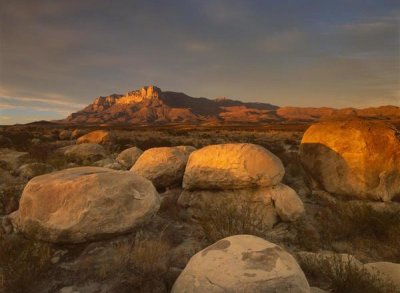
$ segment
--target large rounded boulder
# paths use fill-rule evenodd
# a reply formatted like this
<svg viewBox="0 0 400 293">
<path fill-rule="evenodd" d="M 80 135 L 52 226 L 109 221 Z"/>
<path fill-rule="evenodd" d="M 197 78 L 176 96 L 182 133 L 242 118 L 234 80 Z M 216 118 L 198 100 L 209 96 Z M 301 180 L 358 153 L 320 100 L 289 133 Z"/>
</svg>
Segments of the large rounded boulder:
<svg viewBox="0 0 400 293">
<path fill-rule="evenodd" d="M 114 137 L 109 131 L 101 130 L 95 130 L 97 131 L 93 131 L 81 136 L 77 139 L 77 144 L 86 143 L 105 144 L 111 143 L 114 139 Z"/>
<path fill-rule="evenodd" d="M 22 165 L 17 171 L 17 174 L 21 177 L 28 179 L 30 179 L 34 177 L 54 171 L 54 169 L 51 165 L 43 163 L 35 162 L 37 163 L 30 163 Z"/>
<path fill-rule="evenodd" d="M 73 161 L 82 162 L 94 162 L 106 158 L 106 151 L 103 146 L 93 143 L 83 143 L 85 144 L 73 145 L 64 147 L 59 150 L 59 152 L 63 153 L 67 158 Z"/>
<path fill-rule="evenodd" d="M 224 207 L 228 210 L 233 209 L 239 211 L 247 206 L 247 210 L 254 215 L 256 219 L 262 219 L 264 226 L 271 228 L 280 220 L 287 222 L 291 222 L 300 218 L 304 213 L 304 206 L 301 200 L 295 191 L 291 188 L 283 184 L 279 184 L 274 186 L 268 187 L 241 189 L 219 190 L 184 190 L 181 194 L 178 200 L 178 204 L 189 209 L 192 215 L 196 218 L 202 218 L 204 211 L 215 208 L 219 209 Z"/>
<path fill-rule="evenodd" d="M 130 170 L 152 181 L 157 188 L 165 188 L 181 184 L 187 161 L 190 154 L 195 148 L 188 146 L 177 146 L 175 147 L 161 147 L 148 149 L 140 156 Z"/>
<path fill-rule="evenodd" d="M 358 119 L 343 121 L 325 121 L 314 124 L 308 128 L 303 137 L 300 148 L 300 154 L 303 165 L 316 181 L 327 191 L 331 193 L 365 199 L 389 201 L 400 194 L 400 134 L 392 125 L 379 121 L 369 121 Z"/>
<path fill-rule="evenodd" d="M 259 237 L 248 235 L 235 235 L 221 240 L 206 248 L 194 255 L 176 281 L 172 289 L 172 293 L 179 293 L 186 292 L 190 293 L 215 292 L 289 292 L 306 293 L 310 292 L 310 288 L 305 276 L 295 259 L 287 252 L 280 247 Z"/>
<path fill-rule="evenodd" d="M 142 155 L 143 151 L 140 149 L 136 147 L 133 147 L 126 149 L 119 153 L 117 157 L 116 156 L 116 161 L 120 164 L 127 169 L 130 169 L 141 155 Z"/>
<path fill-rule="evenodd" d="M 224 144 L 207 146 L 192 153 L 189 158 L 186 168 L 183 181 L 183 187 L 186 189 L 232 189 L 245 188 L 259 186 L 270 186 L 278 184 L 282 180 L 285 171 L 282 163 L 279 158 L 266 149 L 257 145 L 245 143 L 238 143 L 236 144 Z"/>
<path fill-rule="evenodd" d="M 94 167 L 78 167 L 64 170 L 36 177 L 29 181 L 24 190 L 20 202 L 17 225 L 20 230 L 31 238 L 57 243 L 78 243 L 93 240 L 97 240 L 129 232 L 133 230 L 151 218 L 154 213 L 158 210 L 160 202 L 159 195 L 150 181 L 129 171 L 116 171 L 104 168 Z"/>
</svg>

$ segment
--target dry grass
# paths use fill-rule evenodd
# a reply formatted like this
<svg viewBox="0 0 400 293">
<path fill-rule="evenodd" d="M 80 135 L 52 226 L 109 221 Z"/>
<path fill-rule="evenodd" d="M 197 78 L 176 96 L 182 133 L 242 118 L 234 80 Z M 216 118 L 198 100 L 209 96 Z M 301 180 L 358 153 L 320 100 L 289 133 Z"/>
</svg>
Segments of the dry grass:
<svg viewBox="0 0 400 293">
<path fill-rule="evenodd" d="M 162 234 L 157 239 L 142 231 L 139 231 L 136 235 L 136 239 L 130 246 L 128 254 L 125 255 L 126 259 L 126 269 L 127 277 L 118 290 L 122 292 L 168 292 L 168 290 L 172 285 L 168 280 L 167 274 L 171 264 L 171 260 L 170 251 L 171 247 L 167 242 L 162 240 Z"/>
<path fill-rule="evenodd" d="M 398 210 L 387 208 L 377 209 L 367 203 L 339 201 L 334 202 L 326 202 L 316 214 L 314 221 L 300 221 L 292 225 L 296 232 L 297 236 L 293 243 L 302 249 L 309 250 L 322 249 L 333 250 L 333 243 L 348 243 L 349 251 L 342 251 L 352 254 L 359 252 L 366 251 L 375 255 L 381 259 L 388 261 L 400 262 L 400 251 L 397 244 L 400 243 L 400 214 Z"/>
<path fill-rule="evenodd" d="M 51 252 L 50 246 L 44 243 L 28 240 L 14 235 L 6 238 L 0 238 L 0 292 L 17 292 L 22 293 L 28 291 L 32 284 L 48 267 L 50 262 Z"/>
<path fill-rule="evenodd" d="M 170 245 L 166 242 L 159 239 L 148 239 L 137 239 L 135 242 L 129 255 L 129 264 L 130 268 L 132 268 L 134 272 L 140 275 L 144 278 L 148 278 L 152 279 L 156 275 L 161 276 L 167 272 L 170 264 L 170 259 L 169 255 Z"/>
<path fill-rule="evenodd" d="M 234 235 L 243 234 L 249 234 L 264 237 L 269 229 L 265 222 L 266 220 L 264 215 L 261 210 L 263 206 L 259 205 L 256 205 L 250 202 L 242 202 L 238 200 L 217 202 L 210 204 L 205 203 L 203 208 L 202 206 L 201 215 L 197 218 L 205 234 L 206 239 L 211 243 L 215 242 L 223 238 Z"/>
<path fill-rule="evenodd" d="M 14 211 L 18 208 L 18 203 L 23 189 L 23 185 L 11 185 L 13 186 L 8 186 L 4 188 L 0 189 L 0 215 L 8 214 Z"/>
<path fill-rule="evenodd" d="M 352 259 L 349 257 L 344 259 L 338 255 L 311 257 L 304 258 L 300 257 L 300 263 L 302 268 L 309 280 L 316 280 L 318 282 L 327 284 L 332 293 L 338 293 L 349 292 L 356 293 L 393 293 L 398 292 L 394 284 L 383 278 L 384 277 L 376 273 L 372 274 L 362 265 L 358 264 Z"/>
</svg>

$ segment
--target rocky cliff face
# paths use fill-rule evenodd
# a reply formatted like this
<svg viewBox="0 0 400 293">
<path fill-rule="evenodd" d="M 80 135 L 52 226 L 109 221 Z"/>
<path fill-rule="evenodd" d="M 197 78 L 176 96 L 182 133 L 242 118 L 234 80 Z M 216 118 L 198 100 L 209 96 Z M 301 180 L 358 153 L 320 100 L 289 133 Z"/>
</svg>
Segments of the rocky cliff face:
<svg viewBox="0 0 400 293">
<path fill-rule="evenodd" d="M 381 119 L 400 119 L 400 107 L 386 106 L 377 108 L 359 109 L 350 108 L 346 109 L 320 108 L 279 107 L 266 103 L 249 103 L 223 98 L 213 99 L 191 97 L 183 93 L 164 91 L 155 86 L 146 86 L 140 89 L 128 92 L 124 95 L 116 94 L 96 98 L 92 103 L 82 110 L 72 114 L 60 122 L 69 123 L 124 123 L 147 124 L 178 123 L 198 123 L 202 122 L 221 123 L 241 123 L 296 120 L 297 121 L 311 121 L 330 116 L 347 115 L 370 117 Z"/>
</svg>

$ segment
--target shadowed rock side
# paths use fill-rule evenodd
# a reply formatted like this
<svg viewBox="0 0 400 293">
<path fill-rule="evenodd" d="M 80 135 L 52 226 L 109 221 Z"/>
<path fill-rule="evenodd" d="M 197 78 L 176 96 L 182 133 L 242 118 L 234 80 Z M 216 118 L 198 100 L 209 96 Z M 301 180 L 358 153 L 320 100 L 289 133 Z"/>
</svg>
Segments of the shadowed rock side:
<svg viewBox="0 0 400 293">
<path fill-rule="evenodd" d="M 181 184 L 187 161 L 190 154 L 196 148 L 189 146 L 178 146 L 174 147 L 166 147 L 152 148 L 145 151 L 137 160 L 130 170 L 135 173 L 148 179 L 158 188 L 162 188 L 173 187 Z"/>
<path fill-rule="evenodd" d="M 159 196 L 151 182 L 128 171 L 116 171 L 105 168 L 91 167 L 81 167 L 68 169 L 36 177 L 29 181 L 24 190 L 20 201 L 20 205 L 16 215 L 16 221 L 15 225 L 27 235 L 35 239 L 58 243 L 76 243 L 107 238 L 129 232 L 146 222 L 157 212 L 160 202 Z"/>
<path fill-rule="evenodd" d="M 176 293 L 190 292 L 192 293 L 215 292 L 291 292 L 306 293 L 310 292 L 309 286 L 304 274 L 294 258 L 280 247 L 261 238 L 250 235 L 237 235 L 225 238 L 213 244 L 194 255 L 176 281 L 171 292 Z"/>
<path fill-rule="evenodd" d="M 177 202 L 182 206 L 189 208 L 194 217 L 201 217 L 205 208 L 217 205 L 234 205 L 239 209 L 244 206 L 248 206 L 262 218 L 264 223 L 268 227 L 273 227 L 280 219 L 284 221 L 293 221 L 299 218 L 304 212 L 304 207 L 302 202 L 295 191 L 289 187 L 281 183 L 285 170 L 280 159 L 263 147 L 253 144 L 232 144 L 210 145 L 191 153 L 184 173 L 183 184 L 184 189 Z"/>
<path fill-rule="evenodd" d="M 341 121 L 337 120 L 321 122 L 313 125 L 307 130 L 303 137 L 300 148 L 301 161 L 308 171 L 322 186 L 328 192 L 357 198 L 389 201 L 400 195 L 400 135 L 394 127 L 384 122 L 353 119 L 354 120 Z"/>
<path fill-rule="evenodd" d="M 163 91 L 155 86 L 146 86 L 138 90 L 128 92 L 124 95 L 116 94 L 96 98 L 92 103 L 82 110 L 72 114 L 59 122 L 68 123 L 88 123 L 92 124 L 109 123 L 155 124 L 172 123 L 198 123 L 202 122 L 219 123 L 250 123 L 291 120 L 312 121 L 324 117 L 339 115 L 348 115 L 386 119 L 400 119 L 400 107 L 386 106 L 359 110 L 351 108 L 345 109 L 321 108 L 278 107 L 267 103 L 244 102 L 224 98 L 210 99 L 202 97 L 195 98 L 179 92 Z"/>
</svg>

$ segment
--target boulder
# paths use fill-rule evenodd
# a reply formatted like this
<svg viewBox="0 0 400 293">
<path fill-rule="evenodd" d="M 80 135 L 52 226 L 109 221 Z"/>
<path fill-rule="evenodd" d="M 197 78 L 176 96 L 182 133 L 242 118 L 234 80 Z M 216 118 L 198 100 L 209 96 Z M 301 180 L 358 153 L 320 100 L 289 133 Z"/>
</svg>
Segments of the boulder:
<svg viewBox="0 0 400 293">
<path fill-rule="evenodd" d="M 190 154 L 196 148 L 184 146 L 178 146 L 176 147 L 166 147 L 152 148 L 147 150 L 138 158 L 136 162 L 130 170 L 152 181 L 157 188 L 163 188 L 181 184 L 187 161 Z"/>
<path fill-rule="evenodd" d="M 185 268 L 176 281 L 171 292 L 175 293 L 188 292 L 290 292 L 306 293 L 310 292 L 310 287 L 303 272 L 295 260 L 290 254 L 280 247 L 259 237 L 248 235 L 237 235 L 225 238 L 217 242 L 197 253 L 192 257 Z"/>
<path fill-rule="evenodd" d="M 330 193 L 358 198 L 388 201 L 400 195 L 400 134 L 393 126 L 381 121 L 368 121 L 356 119 L 342 121 L 335 120 L 319 122 L 309 127 L 303 137 L 300 148 L 300 157 L 305 168 L 320 185 L 324 189 Z"/>
<path fill-rule="evenodd" d="M 76 129 L 74 130 L 73 130 L 71 134 L 72 138 L 76 139 L 86 134 L 88 132 L 83 129 Z"/>
<path fill-rule="evenodd" d="M 111 158 L 106 158 L 101 160 L 100 160 L 93 163 L 92 166 L 94 166 L 108 168 L 116 170 L 124 170 L 125 168 L 120 164 Z"/>
<path fill-rule="evenodd" d="M 88 143 L 83 143 L 85 144 L 73 145 L 64 147 L 60 149 L 60 153 L 61 152 L 68 158 L 75 161 L 82 162 L 86 161 L 90 162 L 94 162 L 104 158 L 106 157 L 106 152 L 103 146 L 99 145 L 100 144 Z"/>
<path fill-rule="evenodd" d="M 111 143 L 114 139 L 113 135 L 109 132 L 104 130 L 97 130 L 81 136 L 78 138 L 76 143 L 79 144 L 86 143 L 105 144 Z"/>
<path fill-rule="evenodd" d="M 36 177 L 29 181 L 23 192 L 20 202 L 17 225 L 19 230 L 31 238 L 56 243 L 78 243 L 93 240 L 97 240 L 130 232 L 151 218 L 159 208 L 160 199 L 158 194 L 150 181 L 129 171 L 116 171 L 104 168 L 94 167 L 78 167 L 55 172 Z"/>
<path fill-rule="evenodd" d="M 186 189 L 235 189 L 259 186 L 270 186 L 278 184 L 282 179 L 284 175 L 284 168 L 282 163 L 279 158 L 264 148 L 258 145 L 243 143 L 225 144 L 207 146 L 192 153 L 189 158 L 184 175 L 183 186 Z"/>
<path fill-rule="evenodd" d="M 271 187 L 267 191 L 271 198 L 274 204 L 275 209 L 282 221 L 291 222 L 296 220 L 303 215 L 305 211 L 303 203 L 300 198 L 294 190 L 288 186 L 283 184 L 279 184 Z"/>
<path fill-rule="evenodd" d="M 136 147 L 132 147 L 122 151 L 116 158 L 116 161 L 127 169 L 129 169 L 134 165 L 138 158 L 142 155 L 143 151 L 140 149 Z"/>
<path fill-rule="evenodd" d="M 365 268 L 371 273 L 373 274 L 377 274 L 381 277 L 387 280 L 395 285 L 400 292 L 400 264 L 396 263 L 386 262 L 377 262 L 375 263 L 371 263 L 365 264 Z"/>
<path fill-rule="evenodd" d="M 34 177 L 54 171 L 54 169 L 51 165 L 43 163 L 29 163 L 23 165 L 17 170 L 17 174 L 21 177 L 28 179 L 30 179 Z"/>
<path fill-rule="evenodd" d="M 29 158 L 29 154 L 26 152 L 21 152 L 6 148 L 1 148 L 0 151 L 0 167 L 10 170 L 15 170 L 17 169 L 26 162 Z"/>
<path fill-rule="evenodd" d="M 257 219 L 263 219 L 264 226 L 271 228 L 280 220 L 288 222 L 294 221 L 304 214 L 304 207 L 301 200 L 293 189 L 283 184 L 280 184 L 275 186 L 243 189 L 219 190 L 184 190 L 181 194 L 178 200 L 178 204 L 189 209 L 194 217 L 201 217 L 205 209 L 209 209 L 214 206 L 220 208 L 226 207 L 228 209 L 234 208 L 239 211 L 244 208 L 248 211 L 243 213 L 252 215 Z"/>
<path fill-rule="evenodd" d="M 62 130 L 59 134 L 59 136 L 58 136 L 60 140 L 67 140 L 71 139 L 72 133 L 70 130 Z"/>
</svg>

